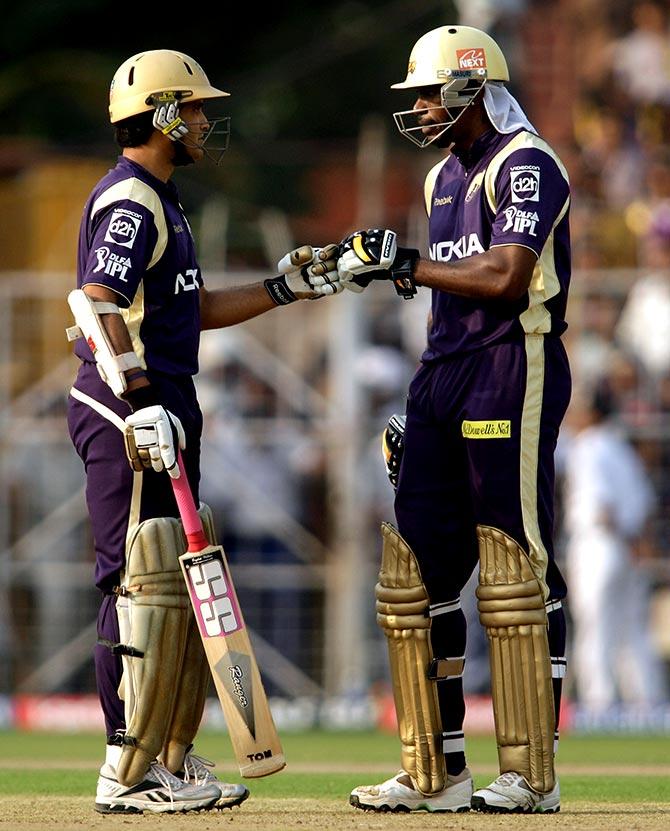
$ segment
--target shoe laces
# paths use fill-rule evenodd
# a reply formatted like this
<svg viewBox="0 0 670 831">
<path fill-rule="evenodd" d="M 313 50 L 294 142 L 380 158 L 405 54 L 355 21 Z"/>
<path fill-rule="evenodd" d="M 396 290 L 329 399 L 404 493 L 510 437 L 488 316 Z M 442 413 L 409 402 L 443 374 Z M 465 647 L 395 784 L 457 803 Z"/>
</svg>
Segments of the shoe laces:
<svg viewBox="0 0 670 831">
<path fill-rule="evenodd" d="M 192 781 L 195 785 L 203 785 L 216 780 L 215 774 L 208 769 L 214 767 L 215 763 L 197 754 L 186 752 L 184 759 L 184 782 L 188 783 Z"/>
<path fill-rule="evenodd" d="M 167 789 L 170 799 L 171 805 L 174 809 L 174 801 L 173 792 L 182 789 L 185 783 L 175 776 L 166 768 L 155 760 L 150 767 L 152 773 L 160 784 Z"/>
<path fill-rule="evenodd" d="M 505 772 L 496 778 L 496 783 L 506 786 L 513 786 L 518 784 L 519 776 L 517 773 L 511 772 Z"/>
</svg>

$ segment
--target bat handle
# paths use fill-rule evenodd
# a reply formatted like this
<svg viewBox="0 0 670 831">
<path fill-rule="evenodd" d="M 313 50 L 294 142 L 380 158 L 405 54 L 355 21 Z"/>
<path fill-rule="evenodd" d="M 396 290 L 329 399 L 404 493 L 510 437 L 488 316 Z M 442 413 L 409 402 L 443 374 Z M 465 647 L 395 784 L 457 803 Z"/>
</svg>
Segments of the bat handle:
<svg viewBox="0 0 670 831">
<path fill-rule="evenodd" d="M 193 497 L 186 472 L 181 451 L 179 448 L 177 461 L 180 471 L 179 479 L 170 478 L 179 512 L 187 539 L 189 552 L 196 552 L 201 550 L 209 544 L 204 532 L 203 527 Z"/>
</svg>

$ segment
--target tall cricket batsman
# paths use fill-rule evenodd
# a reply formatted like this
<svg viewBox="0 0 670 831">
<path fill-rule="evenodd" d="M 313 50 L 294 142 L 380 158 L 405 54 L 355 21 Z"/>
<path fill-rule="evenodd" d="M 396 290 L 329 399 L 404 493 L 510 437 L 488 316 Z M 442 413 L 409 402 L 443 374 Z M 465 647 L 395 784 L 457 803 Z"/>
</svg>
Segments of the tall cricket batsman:
<svg viewBox="0 0 670 831">
<path fill-rule="evenodd" d="M 387 229 L 357 230 L 343 241 L 337 269 L 350 288 L 361 292 L 372 279 L 389 279 L 408 298 L 421 286 L 432 290 L 432 309 L 427 345 L 409 389 L 405 418 L 390 419 L 386 444 L 392 454 L 401 446 L 397 432 L 402 431 L 402 460 L 388 469 L 397 479 L 394 524 L 383 525 L 382 563 L 377 586 L 377 619 L 386 634 L 402 750 L 402 772 L 379 785 L 357 787 L 349 799 L 354 806 L 369 810 L 531 812 L 557 812 L 561 804 L 554 763 L 561 684 L 565 669 L 564 582 L 553 558 L 554 449 L 571 390 L 570 372 L 562 340 L 570 275 L 569 182 L 565 167 L 552 148 L 540 137 L 504 84 L 509 80 L 507 62 L 497 43 L 483 31 L 465 26 L 443 26 L 422 35 L 411 51 L 405 80 L 392 86 L 410 96 L 407 108 L 394 114 L 399 131 L 419 147 L 444 151 L 425 181 L 425 204 L 429 220 L 429 260 L 413 250 L 397 246 L 395 233 Z M 478 607 L 489 640 L 492 695 L 501 776 L 476 791 L 465 757 L 463 684 L 466 626 L 459 595 L 477 564 L 479 568 Z"/>
<path fill-rule="evenodd" d="M 331 248 L 303 246 L 281 259 L 278 276 L 236 288 L 210 291 L 205 288 L 189 225 L 171 179 L 176 168 L 198 162 L 206 155 L 218 161 L 228 142 L 229 118 L 211 118 L 210 108 L 229 94 L 211 85 L 201 66 L 190 56 L 171 50 L 152 50 L 135 55 L 122 63 L 111 82 L 109 114 L 121 152 L 115 167 L 95 185 L 84 209 L 79 238 L 77 285 L 67 297 L 76 323 L 69 333 L 81 363 L 68 400 L 68 423 L 72 441 L 85 466 L 87 502 L 96 550 L 95 583 L 101 594 L 95 662 L 98 691 L 106 725 L 106 757 L 99 774 L 95 807 L 101 813 L 174 812 L 240 805 L 250 794 L 244 785 L 220 782 L 208 762 L 192 751 L 212 677 L 178 559 L 188 550 L 170 479 L 186 475 L 209 544 L 214 544 L 211 512 L 198 498 L 202 417 L 195 391 L 200 330 L 237 324 L 283 304 L 335 294 L 341 289 Z M 177 460 L 181 449 L 186 471 L 182 475 Z"/>
</svg>

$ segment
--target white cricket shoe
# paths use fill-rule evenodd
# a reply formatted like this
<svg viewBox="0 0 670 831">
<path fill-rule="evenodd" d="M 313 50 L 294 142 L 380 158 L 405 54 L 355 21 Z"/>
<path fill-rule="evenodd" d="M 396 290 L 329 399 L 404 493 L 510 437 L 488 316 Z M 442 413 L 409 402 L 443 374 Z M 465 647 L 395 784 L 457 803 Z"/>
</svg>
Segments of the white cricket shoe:
<svg viewBox="0 0 670 831">
<path fill-rule="evenodd" d="M 214 806 L 216 809 L 231 808 L 239 805 L 249 797 L 249 790 L 242 784 L 227 783 L 220 780 L 210 769 L 214 766 L 213 762 L 191 752 L 190 746 L 184 758 L 183 771 L 175 774 L 186 783 L 198 786 L 206 786 L 213 785 L 219 790 L 220 796 Z"/>
<path fill-rule="evenodd" d="M 447 777 L 447 786 L 437 794 L 427 796 L 417 790 L 409 774 L 402 770 L 394 777 L 378 785 L 370 786 L 360 786 L 351 791 L 350 804 L 359 809 L 381 812 L 413 812 L 417 811 L 440 812 L 463 812 L 469 810 L 473 789 L 473 779 L 467 766 L 459 775 Z"/>
<path fill-rule="evenodd" d="M 476 791 L 472 797 L 471 806 L 473 810 L 494 813 L 556 813 L 560 811 L 560 790 L 558 781 L 549 793 L 541 793 L 533 789 L 528 783 L 524 777 L 514 772 L 505 772 L 487 787 Z"/>
<path fill-rule="evenodd" d="M 222 795 L 218 786 L 208 784 L 203 786 L 189 785 L 169 772 L 164 766 L 157 762 L 153 762 L 142 781 L 136 785 L 128 786 L 120 784 L 116 778 L 115 768 L 107 763 L 102 766 L 97 785 L 95 811 L 106 814 L 114 813 L 133 814 L 146 812 L 159 813 L 170 813 L 213 808 Z"/>
</svg>

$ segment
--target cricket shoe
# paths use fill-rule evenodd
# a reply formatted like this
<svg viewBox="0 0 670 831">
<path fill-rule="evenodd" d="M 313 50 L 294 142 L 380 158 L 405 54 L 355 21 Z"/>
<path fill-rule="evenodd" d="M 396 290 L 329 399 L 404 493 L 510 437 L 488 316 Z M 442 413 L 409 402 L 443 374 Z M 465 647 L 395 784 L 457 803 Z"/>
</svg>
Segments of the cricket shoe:
<svg viewBox="0 0 670 831">
<path fill-rule="evenodd" d="M 533 790 L 524 777 L 514 772 L 505 772 L 487 787 L 476 791 L 472 797 L 471 806 L 473 810 L 492 813 L 556 813 L 560 811 L 560 790 L 558 780 L 551 792 L 543 793 Z"/>
<path fill-rule="evenodd" d="M 106 762 L 101 768 L 97 786 L 95 810 L 104 814 L 133 814 L 146 812 L 157 813 L 172 813 L 213 808 L 222 795 L 220 789 L 214 785 L 197 786 L 186 783 L 169 772 L 164 766 L 157 762 L 153 762 L 141 782 L 131 786 L 125 786 L 117 781 L 115 768 Z"/>
<path fill-rule="evenodd" d="M 364 810 L 382 812 L 414 812 L 418 811 L 439 812 L 464 812 L 470 810 L 470 802 L 473 791 L 473 779 L 467 767 L 457 776 L 448 775 L 446 787 L 441 791 L 432 795 L 425 795 L 417 790 L 409 774 L 402 770 L 395 776 L 379 785 L 369 786 L 359 786 L 352 791 L 349 800 L 351 805 Z"/>
<path fill-rule="evenodd" d="M 184 758 L 183 770 L 176 774 L 184 783 L 199 786 L 215 786 L 221 795 L 213 807 L 217 809 L 231 808 L 241 804 L 249 797 L 249 790 L 242 784 L 227 783 L 220 780 L 210 769 L 214 766 L 213 762 L 191 752 L 193 747 L 189 747 Z"/>
</svg>

